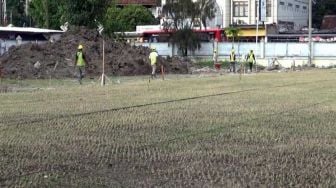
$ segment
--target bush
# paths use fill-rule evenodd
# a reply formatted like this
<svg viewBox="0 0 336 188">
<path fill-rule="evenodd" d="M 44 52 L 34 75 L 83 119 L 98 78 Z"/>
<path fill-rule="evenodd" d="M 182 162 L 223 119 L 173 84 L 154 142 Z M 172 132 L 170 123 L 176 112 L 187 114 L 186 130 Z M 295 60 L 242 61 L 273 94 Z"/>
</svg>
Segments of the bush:
<svg viewBox="0 0 336 188">
<path fill-rule="evenodd" d="M 197 67 L 214 67 L 214 61 L 212 60 L 201 60 L 203 61 L 196 62 L 194 65 Z M 221 68 L 228 68 L 230 66 L 230 62 L 226 60 L 221 60 L 223 61 L 219 61 L 217 62 L 221 64 Z"/>
<path fill-rule="evenodd" d="M 213 67 L 214 65 L 214 64 L 213 60 L 205 60 L 197 62 L 194 64 L 196 67 Z"/>
</svg>

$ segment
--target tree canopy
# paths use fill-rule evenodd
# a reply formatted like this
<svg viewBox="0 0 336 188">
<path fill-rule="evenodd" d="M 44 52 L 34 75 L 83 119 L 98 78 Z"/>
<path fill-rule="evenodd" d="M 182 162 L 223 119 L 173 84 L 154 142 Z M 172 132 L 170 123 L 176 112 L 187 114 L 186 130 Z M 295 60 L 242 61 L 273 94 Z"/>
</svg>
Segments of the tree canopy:
<svg viewBox="0 0 336 188">
<path fill-rule="evenodd" d="M 7 1 L 7 7 L 8 13 L 9 23 L 11 23 L 18 26 L 22 26 L 27 25 L 27 20 L 24 14 L 24 8 L 25 10 L 24 3 L 24 2 L 20 0 L 10 0 L 12 1 Z"/>
<path fill-rule="evenodd" d="M 215 5 L 215 1 L 213 0 L 198 0 L 196 3 L 196 11 L 198 11 L 201 22 L 206 29 L 207 25 L 207 21 L 212 19 L 215 18 L 216 12 Z"/>
<path fill-rule="evenodd" d="M 164 25 L 165 29 L 174 31 L 171 41 L 172 43 L 177 45 L 179 49 L 182 53 L 182 55 L 187 56 L 188 49 L 194 51 L 200 47 L 200 39 L 198 35 L 192 31 L 195 26 L 203 25 L 206 29 L 206 21 L 215 17 L 216 9 L 214 0 L 198 0 L 195 2 L 192 0 L 167 0 L 166 4 L 163 8 L 163 14 L 166 19 Z"/>
<path fill-rule="evenodd" d="M 29 12 L 36 26 L 55 29 L 59 29 L 60 26 L 68 21 L 70 25 L 79 26 L 86 26 L 90 28 L 97 28 L 97 26 L 100 22 L 105 27 L 105 31 L 109 33 L 114 32 L 134 31 L 137 25 L 154 24 L 155 19 L 151 12 L 145 7 L 138 5 L 132 5 L 121 8 L 122 7 L 117 7 L 113 0 L 60 0 L 56 1 L 48 0 L 31 0 Z"/>
<path fill-rule="evenodd" d="M 225 34 L 226 32 L 227 37 L 232 39 L 232 46 L 234 45 L 235 39 L 239 38 L 240 32 L 241 32 L 240 28 L 234 27 L 230 27 L 225 29 Z"/>
<path fill-rule="evenodd" d="M 111 32 L 116 32 L 135 31 L 137 25 L 147 25 L 155 23 L 155 19 L 151 12 L 146 8 L 142 6 L 138 5 L 130 5 L 123 8 L 118 8 L 114 6 L 112 6 L 108 9 L 106 15 L 105 13 L 104 26 L 107 32 L 111 34 Z"/>
<path fill-rule="evenodd" d="M 39 27 L 55 29 L 59 29 L 60 25 L 64 24 L 66 21 L 65 13 L 66 15 L 65 6 L 65 0 L 52 1 L 44 0 L 32 0 L 30 4 L 29 11 L 30 15 L 33 19 L 35 25 Z"/>
<path fill-rule="evenodd" d="M 167 0 L 166 4 L 163 8 L 163 13 L 168 20 L 166 20 L 166 29 L 175 29 L 173 30 L 189 29 L 193 27 L 195 23 L 195 19 L 198 13 L 196 7 L 196 3 L 195 3 L 191 0 Z"/>
<path fill-rule="evenodd" d="M 96 28 L 97 26 L 97 21 L 102 22 L 105 15 L 106 11 L 110 4 L 112 4 L 111 0 L 65 0 L 65 7 L 66 13 L 65 11 L 66 18 L 69 23 L 73 25 L 80 26 L 87 26 L 91 28 Z"/>
<path fill-rule="evenodd" d="M 32 21 L 25 14 L 25 1 L 21 0 L 11 0 L 7 2 L 7 14 L 9 22 L 17 26 L 30 26 L 31 23 L 40 27 L 57 28 L 68 20 L 69 24 L 96 27 L 95 19 L 96 20 L 104 22 L 103 18 L 110 17 L 105 15 L 108 8 L 112 6 L 114 0 L 37 0 L 33 0 L 30 2 L 29 11 Z M 172 18 L 173 22 L 164 24 L 167 26 L 177 28 L 184 28 L 185 20 L 198 18 L 192 22 L 195 25 L 202 23 L 205 28 L 206 26 L 206 20 L 213 18 L 215 13 L 214 5 L 214 0 L 198 0 L 194 2 L 191 0 L 167 0 L 167 4 L 164 9 L 164 14 Z M 336 0 L 316 0 L 316 4 L 313 7 L 313 26 L 319 28 L 321 25 L 324 15 L 332 14 L 336 14 Z M 149 17 L 136 16 L 137 20 L 141 23 Z M 133 19 L 136 11 L 128 13 L 127 18 Z M 128 10 L 134 9 L 139 10 L 133 7 Z M 134 27 L 132 26 L 128 26 L 125 28 Z M 134 20 L 130 20 L 130 22 L 135 22 Z"/>
</svg>

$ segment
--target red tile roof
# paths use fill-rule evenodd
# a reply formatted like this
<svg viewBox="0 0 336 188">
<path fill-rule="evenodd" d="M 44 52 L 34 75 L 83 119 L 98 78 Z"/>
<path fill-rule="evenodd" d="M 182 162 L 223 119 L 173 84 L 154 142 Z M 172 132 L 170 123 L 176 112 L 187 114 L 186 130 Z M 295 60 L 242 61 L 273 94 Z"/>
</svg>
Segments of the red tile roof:
<svg viewBox="0 0 336 188">
<path fill-rule="evenodd" d="M 324 30 L 331 30 L 336 28 L 336 15 L 327 15 L 325 16 L 324 17 L 324 18 L 322 22 L 321 29 Z"/>
</svg>

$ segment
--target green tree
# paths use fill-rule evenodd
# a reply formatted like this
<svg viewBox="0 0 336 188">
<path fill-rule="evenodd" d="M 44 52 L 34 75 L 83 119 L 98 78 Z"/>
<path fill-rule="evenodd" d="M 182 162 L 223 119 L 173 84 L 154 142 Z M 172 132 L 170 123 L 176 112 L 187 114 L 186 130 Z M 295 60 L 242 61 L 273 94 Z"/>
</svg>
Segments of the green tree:
<svg viewBox="0 0 336 188">
<path fill-rule="evenodd" d="M 168 20 L 166 20 L 165 26 L 167 30 L 171 29 L 176 30 L 187 29 L 191 29 L 194 25 L 194 24 L 199 13 L 198 12 L 197 5 L 191 0 L 167 0 L 166 3 L 163 8 L 162 12 L 167 19 L 168 17 Z"/>
<path fill-rule="evenodd" d="M 180 51 L 182 51 L 183 56 L 187 56 L 188 50 L 194 51 L 201 46 L 199 36 L 195 33 L 193 31 L 194 26 L 198 25 L 200 19 L 206 27 L 206 20 L 214 17 L 215 9 L 214 5 L 212 0 L 199 0 L 195 2 L 192 0 L 167 0 L 166 4 L 163 8 L 163 14 L 167 19 L 164 24 L 164 28 L 167 30 L 172 30 L 174 31 L 171 42 L 175 45 L 177 45 Z"/>
<path fill-rule="evenodd" d="M 7 9 L 9 13 L 9 22 L 14 25 L 17 26 L 23 26 L 27 24 L 26 18 L 24 14 L 25 14 L 24 9 L 25 4 L 23 0 L 10 0 L 12 1 L 7 1 Z"/>
<path fill-rule="evenodd" d="M 65 24 L 63 23 L 68 22 L 72 25 L 79 26 L 86 26 L 92 28 L 97 28 L 97 22 L 102 21 L 105 15 L 107 8 L 113 1 L 109 0 L 56 0 L 58 1 L 50 0 L 32 0 L 30 4 L 30 13 L 32 17 L 35 24 L 40 27 L 45 27 L 49 28 L 58 29 L 60 25 Z"/>
<path fill-rule="evenodd" d="M 154 23 L 155 19 L 151 12 L 146 8 L 142 6 L 137 5 L 133 5 L 127 6 L 123 8 L 118 8 L 114 5 L 113 5 L 108 8 L 108 9 L 104 19 L 103 26 L 104 24 L 105 31 L 109 36 L 113 36 L 113 33 L 116 32 L 135 31 L 137 25 L 149 25 Z"/>
<path fill-rule="evenodd" d="M 106 11 L 109 6 L 109 5 L 113 3 L 113 1 L 109 0 L 65 0 L 65 17 L 68 22 L 73 25 L 80 26 L 86 26 L 90 28 L 96 28 L 97 26 L 97 21 L 99 22 L 103 22 L 103 19 L 105 15 Z"/>
<path fill-rule="evenodd" d="M 124 7 L 121 11 L 118 18 L 119 18 L 120 22 L 124 25 L 124 31 L 135 31 L 137 25 L 149 25 L 154 23 L 155 21 L 155 19 L 153 15 L 150 11 L 150 10 L 140 5 L 131 5 Z"/>
<path fill-rule="evenodd" d="M 119 17 L 121 10 L 121 9 L 114 6 L 110 6 L 112 7 L 108 8 L 107 12 L 105 16 L 103 24 L 104 26 L 104 32 L 111 36 L 115 33 L 113 32 L 120 32 L 124 31 L 124 26 L 120 20 Z"/>
<path fill-rule="evenodd" d="M 172 40 L 173 44 L 177 44 L 180 50 L 181 50 L 182 56 L 188 56 L 188 50 L 195 51 L 195 50 L 200 48 L 201 46 L 200 42 L 199 37 L 192 29 L 186 28 L 187 29 L 183 29 L 176 31 L 172 37 Z"/>
<path fill-rule="evenodd" d="M 234 46 L 235 40 L 236 39 L 239 37 L 240 32 L 240 28 L 232 27 L 228 27 L 230 28 L 225 29 L 225 34 L 226 32 L 227 37 L 232 39 L 232 47 Z"/>
<path fill-rule="evenodd" d="M 65 0 L 51 1 L 53 0 L 32 0 L 30 4 L 29 12 L 35 24 L 39 27 L 55 29 L 59 29 L 60 25 L 65 24 L 66 20 L 64 16 L 65 12 Z"/>
<path fill-rule="evenodd" d="M 196 3 L 196 8 L 199 9 L 195 11 L 198 11 L 200 20 L 204 27 L 205 28 L 207 28 L 207 20 L 211 20 L 211 19 L 215 18 L 216 12 L 215 4 L 217 3 L 213 0 L 198 0 Z"/>
</svg>

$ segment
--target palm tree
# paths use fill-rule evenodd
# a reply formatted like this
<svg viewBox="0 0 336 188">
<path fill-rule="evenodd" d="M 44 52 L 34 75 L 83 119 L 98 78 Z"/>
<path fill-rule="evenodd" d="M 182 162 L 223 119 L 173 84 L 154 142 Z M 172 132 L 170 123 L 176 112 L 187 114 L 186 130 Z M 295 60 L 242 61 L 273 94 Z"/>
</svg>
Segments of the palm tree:
<svg viewBox="0 0 336 188">
<path fill-rule="evenodd" d="M 171 41 L 172 43 L 177 45 L 182 53 L 182 56 L 186 57 L 187 55 L 188 57 L 188 50 L 193 51 L 200 48 L 201 46 L 201 44 L 198 36 L 192 29 L 188 28 L 183 28 L 185 29 L 178 30 L 172 37 Z"/>
<path fill-rule="evenodd" d="M 176 44 L 181 51 L 183 56 L 188 56 L 188 50 L 194 51 L 200 47 L 200 39 L 198 35 L 192 31 L 196 23 L 198 18 L 202 18 L 206 21 L 207 18 L 211 18 L 213 12 L 211 7 L 215 7 L 210 3 L 215 0 L 198 0 L 196 3 L 192 0 L 167 0 L 165 5 L 163 8 L 162 12 L 167 19 L 167 24 L 164 24 L 166 30 L 170 29 L 174 31 L 171 38 L 171 43 Z"/>
<path fill-rule="evenodd" d="M 240 28 L 232 27 L 227 28 L 225 30 L 225 34 L 226 32 L 227 37 L 232 39 L 232 48 L 234 45 L 235 39 L 237 39 L 239 37 L 240 33 Z"/>
</svg>

